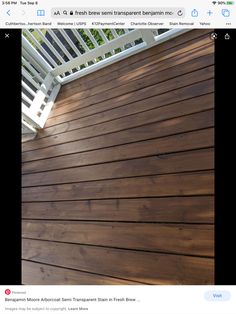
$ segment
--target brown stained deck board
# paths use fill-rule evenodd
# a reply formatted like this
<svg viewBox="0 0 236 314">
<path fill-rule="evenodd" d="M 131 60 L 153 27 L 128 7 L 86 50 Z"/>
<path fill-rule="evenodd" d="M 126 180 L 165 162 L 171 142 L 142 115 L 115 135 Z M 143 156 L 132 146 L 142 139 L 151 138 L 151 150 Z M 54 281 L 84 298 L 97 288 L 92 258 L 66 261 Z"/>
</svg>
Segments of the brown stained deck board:
<svg viewBox="0 0 236 314">
<path fill-rule="evenodd" d="M 104 68 L 99 71 L 86 76 L 81 81 L 73 82 L 64 86 L 63 93 L 69 91 L 69 96 L 72 90 L 79 87 L 80 91 L 83 91 L 94 87 L 94 80 L 98 78 L 97 82 L 99 85 L 108 82 L 112 79 L 122 76 L 127 73 L 130 79 L 130 73 L 132 72 L 132 76 L 133 78 L 133 73 L 138 71 L 138 75 L 143 74 L 143 67 L 148 68 L 149 66 L 153 67 L 153 64 L 158 63 L 169 58 L 173 58 L 175 55 L 179 55 L 195 49 L 203 45 L 204 44 L 211 43 L 210 35 L 211 31 L 207 30 L 201 30 L 198 35 L 198 30 L 194 30 L 182 35 L 176 42 L 173 38 L 171 45 L 167 42 L 163 45 L 156 46 L 143 52 L 141 56 L 135 55 L 130 58 L 125 59 L 112 65 L 108 68 Z M 62 100 L 63 103 L 65 100 L 64 96 L 59 95 L 58 99 L 59 107 Z M 109 76 L 106 75 L 109 71 Z M 158 58 L 155 57 L 158 55 Z M 142 71 L 139 69 L 142 68 Z"/>
<path fill-rule="evenodd" d="M 71 87 L 71 83 L 69 89 L 66 84 L 64 89 L 63 87 L 63 92 L 64 96 L 62 100 L 58 100 L 58 108 L 63 107 L 70 98 L 76 93 L 81 99 L 95 95 L 118 87 L 126 84 L 129 82 L 139 80 L 140 77 L 148 76 L 153 75 L 154 71 L 157 75 L 157 73 L 173 66 L 165 59 L 170 58 L 174 65 L 182 64 L 192 59 L 205 55 L 209 52 L 213 52 L 209 37 L 207 36 L 204 41 L 199 41 L 195 44 L 188 46 L 188 51 L 186 51 L 186 47 L 181 54 L 181 49 L 178 49 L 175 54 L 171 53 L 165 54 L 162 58 L 159 54 L 158 61 L 155 56 L 155 62 L 150 62 L 143 67 L 140 61 L 137 69 L 137 65 L 132 73 L 129 69 L 123 69 L 122 75 L 119 75 L 120 69 L 109 74 L 111 75 L 110 80 L 104 83 L 101 83 L 101 77 L 96 81 L 96 85 L 93 84 L 89 89 L 85 84 L 83 91 L 82 87 L 78 92 L 78 86 Z M 195 47 L 197 43 L 198 47 Z"/>
<path fill-rule="evenodd" d="M 28 161 L 49 158 L 56 156 L 79 152 L 87 151 L 129 143 L 136 142 L 153 138 L 162 137 L 190 131 L 197 130 L 214 126 L 214 110 L 208 110 L 206 111 L 192 114 L 171 119 L 138 127 L 126 130 L 81 140 L 66 143 L 35 150 L 37 151 L 29 151 L 23 152 L 22 159 L 23 162 Z"/>
<path fill-rule="evenodd" d="M 107 89 L 100 93 L 94 95 L 81 97 L 75 93 L 70 97 L 69 96 L 70 105 L 59 107 L 61 108 L 56 109 L 51 113 L 51 117 L 53 117 L 78 108 L 78 106 L 81 108 L 96 104 L 117 97 L 121 97 L 122 95 L 126 95 L 133 92 L 155 84 L 159 84 L 161 91 L 161 87 L 160 83 L 164 81 L 169 80 L 172 78 L 178 77 L 187 73 L 195 71 L 200 69 L 206 66 L 214 63 L 214 57 L 212 45 L 210 45 L 208 49 L 200 49 L 202 56 L 195 59 L 191 59 L 183 64 L 176 65 L 169 68 L 165 70 L 155 73 L 155 69 L 153 69 L 152 74 L 141 78 L 134 81 L 127 81 L 126 84 L 117 87 L 114 81 L 112 90 Z M 169 88 L 171 88 L 171 82 L 169 82 Z"/>
<path fill-rule="evenodd" d="M 42 201 L 79 200 L 84 199 L 122 198 L 166 196 L 175 196 L 179 195 L 183 196 L 194 195 L 210 195 L 214 193 L 214 175 L 213 171 L 203 171 L 201 172 L 175 174 L 167 174 L 163 175 L 139 177 L 131 178 L 113 179 L 75 183 L 61 184 L 44 186 L 30 187 L 26 187 L 22 188 L 22 198 L 23 202 Z"/>
<path fill-rule="evenodd" d="M 63 267 L 90 272 L 98 273 L 102 275 L 114 277 L 149 284 L 191 284 L 195 281 L 195 284 L 208 284 L 212 282 L 214 277 L 213 259 L 209 258 L 167 254 L 159 253 L 142 252 L 133 250 L 126 250 L 102 247 L 53 242 L 28 239 L 23 239 L 23 258 L 29 260 L 44 263 L 48 263 Z"/>
<path fill-rule="evenodd" d="M 214 64 L 214 58 L 213 54 L 206 58 L 210 60 L 205 61 L 205 57 L 203 68 L 192 72 L 189 68 L 190 73 L 185 74 L 171 79 L 167 81 L 162 81 L 159 83 L 151 85 L 153 81 L 151 79 L 148 87 L 141 88 L 136 91 L 132 92 L 113 98 L 106 100 L 101 98 L 98 102 L 98 97 L 96 94 L 94 97 L 96 101 L 95 103 L 91 97 L 85 100 L 78 100 L 70 106 L 69 104 L 66 113 L 70 114 L 79 109 L 88 109 L 90 115 L 95 109 L 95 113 L 96 112 L 102 109 L 101 105 L 105 106 L 112 103 L 112 107 L 117 107 L 138 101 L 143 100 L 150 97 L 163 94 L 176 89 L 196 83 L 202 81 L 213 78 L 214 74 L 214 67 L 211 65 Z M 53 125 L 60 122 L 64 122 L 60 115 L 64 113 L 62 112 L 56 119 L 52 121 L 48 119 L 47 126 Z M 88 106 L 83 106 L 81 102 L 85 102 Z M 110 91 L 109 93 L 112 98 L 112 94 Z M 181 66 L 181 70 L 185 67 Z M 99 107 L 99 109 L 96 108 Z"/>
<path fill-rule="evenodd" d="M 149 224 L 102 222 L 76 222 L 44 221 L 28 221 L 23 222 L 22 229 L 22 236 L 25 238 L 35 238 L 43 240 L 82 244 L 89 244 L 99 246 L 113 247 L 140 250 L 159 252 L 173 253 L 200 256 L 214 256 L 213 244 L 214 236 L 213 227 L 209 225 L 197 226 L 193 225 L 173 224 Z"/>
<path fill-rule="evenodd" d="M 140 283 L 132 281 L 118 279 L 106 276 L 85 272 L 77 271 L 70 269 L 59 267 L 57 267 L 45 264 L 32 262 L 23 260 L 22 263 L 22 276 L 23 280 L 22 284 L 27 285 L 51 285 L 52 281 L 56 285 L 77 285 L 78 283 L 88 285 L 133 285 Z"/>
<path fill-rule="evenodd" d="M 154 96 L 149 93 L 146 94 L 147 97 L 143 99 L 138 98 L 137 101 L 133 101 L 129 102 L 124 96 L 120 99 L 116 98 L 112 101 L 105 101 L 96 105 L 85 108 L 75 110 L 75 111 L 66 113 L 55 117 L 51 125 L 49 125 L 49 131 L 53 127 L 73 121 L 78 119 L 90 117 L 94 115 L 100 114 L 104 115 L 116 112 L 118 110 L 123 110 L 123 115 L 125 116 L 130 114 L 128 111 L 127 115 L 124 111 L 129 110 L 134 113 L 142 112 L 148 110 L 178 102 L 179 101 L 192 98 L 199 95 L 203 95 L 214 91 L 214 85 L 212 85 L 212 75 L 208 71 L 204 69 L 205 74 L 203 78 L 207 79 L 202 82 L 195 76 L 193 82 L 185 81 L 186 85 L 187 86 L 183 86 L 184 81 L 178 84 L 183 87 L 178 88 L 178 86 L 174 85 L 176 88 L 173 90 L 164 92 L 160 94 L 156 91 L 155 86 L 152 88 Z M 109 121 L 106 116 L 105 121 Z M 173 99 L 173 93 L 176 96 Z M 96 124 L 96 120 L 94 120 L 94 124 Z M 133 109 L 134 106 L 137 109 Z M 79 128 L 81 126 L 78 124 Z M 208 80 L 207 82 L 204 81 Z"/>
<path fill-rule="evenodd" d="M 68 131 L 65 133 L 57 134 L 57 136 L 52 136 L 42 139 L 44 138 L 38 140 L 33 143 L 31 142 L 24 145 L 24 151 L 46 147 L 80 139 L 93 137 L 99 135 L 112 133 L 123 130 L 156 122 L 161 121 L 180 116 L 203 111 L 213 108 L 213 104 L 214 94 L 208 94 L 203 96 L 202 96 L 180 102 L 155 109 L 143 112 L 136 114 L 132 114 L 128 116 L 118 118 L 114 120 L 98 124 L 89 127 L 85 127 L 82 129 L 77 129 L 73 131 Z M 123 112 L 127 112 L 127 110 L 123 109 Z"/>
<path fill-rule="evenodd" d="M 186 96 L 186 90 L 182 91 L 182 95 L 179 89 L 178 92 L 178 96 L 176 92 L 177 101 L 169 103 L 168 102 L 169 99 L 165 100 L 159 96 L 155 97 L 155 96 L 141 102 L 138 102 L 138 106 L 134 103 L 116 108 L 107 110 L 104 114 L 104 112 L 94 114 L 84 117 L 79 117 L 78 119 L 74 119 L 70 121 L 61 123 L 51 127 L 45 129 L 40 132 L 37 137 L 37 143 L 40 139 L 62 133 L 94 125 L 96 125 L 131 115 L 143 112 L 157 108 L 174 104 L 178 103 L 178 98 L 181 102 L 194 101 L 198 101 L 194 99 L 199 97 L 203 98 L 208 97 L 213 97 L 213 94 L 209 94 L 212 90 L 212 85 L 209 86 L 209 90 L 204 84 L 203 89 L 198 89 L 196 90 L 192 88 L 192 92 L 190 98 L 185 98 L 188 94 Z M 29 143 L 23 147 L 27 149 L 31 147 Z"/>
<path fill-rule="evenodd" d="M 165 137 L 151 140 L 146 140 L 135 143 L 120 145 L 108 148 L 100 149 L 98 155 L 96 151 L 92 151 L 72 154 L 39 160 L 26 162 L 22 164 L 22 173 L 31 173 L 59 169 L 89 165 L 122 160 L 134 159 L 149 156 L 157 156 L 159 155 L 185 151 L 206 148 L 214 146 L 214 128 L 209 128 L 207 129 L 199 130 Z"/>
<path fill-rule="evenodd" d="M 176 103 L 185 101 L 192 100 L 197 97 L 201 97 L 214 91 L 214 86 L 211 80 L 203 82 L 198 83 L 182 88 L 181 88 L 171 92 L 175 94 L 175 98 L 171 97 L 170 93 L 165 93 L 161 95 L 148 98 L 148 99 L 112 109 L 113 108 L 108 107 L 107 110 L 97 113 L 87 114 L 81 110 L 78 112 L 73 112 L 73 116 L 71 113 L 71 118 L 72 120 L 58 124 L 40 131 L 38 135 L 37 141 L 44 137 L 77 129 L 77 130 L 84 127 L 95 125 L 105 122 L 113 121 L 115 119 L 132 115 L 150 110 L 168 105 L 171 105 Z M 24 145 L 24 148 L 31 147 L 29 142 L 28 145 Z M 102 106 L 98 106 L 100 107 L 96 109 L 100 111 Z M 112 104 L 109 105 L 112 107 Z"/>
<path fill-rule="evenodd" d="M 187 172 L 194 171 L 214 169 L 214 154 L 213 149 L 202 149 L 202 150 L 156 156 L 136 159 L 125 161 L 121 161 L 103 164 L 72 168 L 32 174 L 27 174 L 23 175 L 22 182 L 23 187 L 66 183 L 75 182 L 91 181 L 127 177 L 134 177 L 150 175 Z"/>
<path fill-rule="evenodd" d="M 44 130 L 40 131 L 36 139 L 23 143 L 22 162 L 22 231 L 23 243 L 22 284 L 214 284 L 214 45 L 209 36 L 210 30 L 193 30 L 63 86 Z"/>
<path fill-rule="evenodd" d="M 201 196 L 183 197 L 177 196 L 179 197 L 128 199 L 87 200 L 74 201 L 46 202 L 33 202 L 23 203 L 22 210 L 22 215 L 23 219 L 46 220 L 61 220 L 68 221 L 73 220 L 80 221 L 117 221 L 140 222 L 192 223 L 199 224 L 214 224 L 214 196 Z"/>
</svg>

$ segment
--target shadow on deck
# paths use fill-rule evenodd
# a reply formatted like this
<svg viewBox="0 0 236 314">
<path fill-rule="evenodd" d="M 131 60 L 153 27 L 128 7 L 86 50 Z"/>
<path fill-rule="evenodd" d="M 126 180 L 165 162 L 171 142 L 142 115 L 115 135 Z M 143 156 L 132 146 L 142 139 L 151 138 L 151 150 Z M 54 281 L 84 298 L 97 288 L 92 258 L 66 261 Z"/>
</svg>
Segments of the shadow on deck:
<svg viewBox="0 0 236 314">
<path fill-rule="evenodd" d="M 23 144 L 22 171 L 23 225 L 22 230 L 23 244 L 22 267 L 24 284 L 214 284 L 214 208 L 213 201 L 214 159 L 214 47 L 207 30 L 194 30 L 63 86 L 44 130 L 39 132 L 36 139 Z"/>
</svg>

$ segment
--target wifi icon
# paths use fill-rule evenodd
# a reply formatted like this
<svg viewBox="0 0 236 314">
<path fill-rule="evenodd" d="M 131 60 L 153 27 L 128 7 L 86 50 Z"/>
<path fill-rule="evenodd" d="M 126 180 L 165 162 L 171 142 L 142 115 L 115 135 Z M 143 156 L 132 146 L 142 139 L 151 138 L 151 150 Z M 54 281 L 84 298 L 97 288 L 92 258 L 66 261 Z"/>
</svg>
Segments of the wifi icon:
<svg viewBox="0 0 236 314">
<path fill-rule="evenodd" d="M 211 2 L 215 5 L 217 2 L 218 1 L 215 1 Z"/>
</svg>

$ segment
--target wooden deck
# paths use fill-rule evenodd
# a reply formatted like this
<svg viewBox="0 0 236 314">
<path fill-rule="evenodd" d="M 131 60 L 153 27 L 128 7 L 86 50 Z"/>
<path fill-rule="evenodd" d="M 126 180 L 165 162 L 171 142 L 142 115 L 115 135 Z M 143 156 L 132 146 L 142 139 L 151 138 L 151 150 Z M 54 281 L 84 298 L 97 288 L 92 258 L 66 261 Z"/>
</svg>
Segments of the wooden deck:
<svg viewBox="0 0 236 314">
<path fill-rule="evenodd" d="M 207 30 L 193 30 L 167 42 L 145 51 L 63 86 L 44 130 L 39 133 L 36 139 L 23 143 L 22 168 L 23 202 L 22 215 L 23 219 L 22 232 L 23 241 L 22 268 L 24 284 L 214 284 L 214 157 L 214 46 Z"/>
</svg>

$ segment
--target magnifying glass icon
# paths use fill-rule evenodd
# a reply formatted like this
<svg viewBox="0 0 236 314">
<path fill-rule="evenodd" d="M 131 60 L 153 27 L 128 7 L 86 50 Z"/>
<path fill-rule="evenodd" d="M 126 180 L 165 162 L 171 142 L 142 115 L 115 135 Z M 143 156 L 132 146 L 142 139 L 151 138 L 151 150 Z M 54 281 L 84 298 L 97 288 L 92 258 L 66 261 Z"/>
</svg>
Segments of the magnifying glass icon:
<svg viewBox="0 0 236 314">
<path fill-rule="evenodd" d="M 65 9 L 63 12 L 64 15 L 67 15 L 67 11 Z"/>
</svg>

